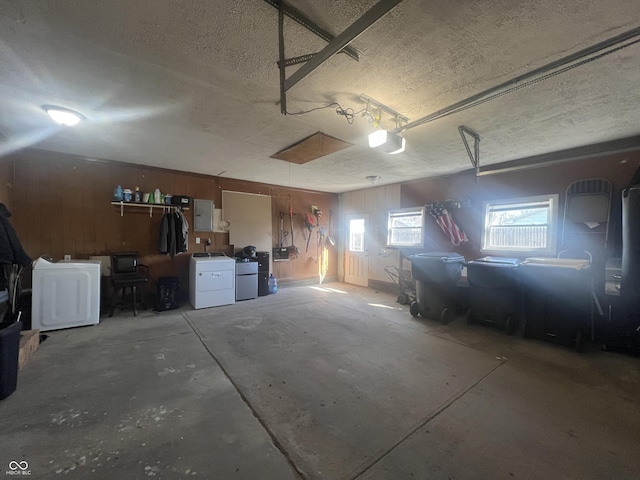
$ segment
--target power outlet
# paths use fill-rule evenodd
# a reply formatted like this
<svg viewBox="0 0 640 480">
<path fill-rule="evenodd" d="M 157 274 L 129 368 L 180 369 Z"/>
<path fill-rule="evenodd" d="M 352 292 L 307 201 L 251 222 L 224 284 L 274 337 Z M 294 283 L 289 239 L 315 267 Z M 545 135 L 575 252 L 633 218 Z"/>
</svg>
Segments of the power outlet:
<svg viewBox="0 0 640 480">
<path fill-rule="evenodd" d="M 196 244 L 200 244 L 201 242 L 201 241 L 200 237 L 196 237 L 195 240 Z"/>
<path fill-rule="evenodd" d="M 66 254 L 65 256 L 64 254 L 64 261 L 70 261 L 71 259 L 71 255 Z"/>
</svg>

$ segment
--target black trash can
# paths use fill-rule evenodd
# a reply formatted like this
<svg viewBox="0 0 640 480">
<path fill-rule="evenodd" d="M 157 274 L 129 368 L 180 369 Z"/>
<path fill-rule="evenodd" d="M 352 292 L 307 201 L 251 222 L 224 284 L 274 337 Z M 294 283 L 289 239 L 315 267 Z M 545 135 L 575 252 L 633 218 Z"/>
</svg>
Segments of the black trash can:
<svg viewBox="0 0 640 480">
<path fill-rule="evenodd" d="M 517 329 L 520 319 L 520 288 L 518 274 L 519 259 L 511 258 L 492 257 L 488 256 L 467 263 L 467 279 L 469 286 L 469 309 L 467 313 L 467 322 L 471 324 L 477 322 L 491 324 L 505 329 L 508 335 L 513 334 Z"/>
<path fill-rule="evenodd" d="M 457 284 L 460 278 L 463 265 L 465 261 L 464 257 L 457 253 L 447 252 L 430 252 L 412 255 L 409 257 L 412 267 L 412 276 L 416 282 L 416 294 L 417 300 L 410 305 L 410 313 L 414 316 L 420 316 L 438 319 L 444 324 L 448 323 L 455 315 Z"/>
<path fill-rule="evenodd" d="M 574 345 L 576 349 L 581 350 L 584 337 L 590 329 L 592 318 L 591 308 L 592 290 L 591 263 L 587 260 L 544 258 L 527 258 L 521 263 L 520 268 L 524 299 L 524 323 L 523 336 Z"/>
<path fill-rule="evenodd" d="M 160 312 L 179 308 L 180 293 L 178 277 L 170 276 L 172 277 L 159 277 L 157 284 L 157 295 L 154 310 Z"/>
<path fill-rule="evenodd" d="M 20 344 L 20 333 L 22 330 L 22 326 L 21 322 L 15 322 L 11 323 L 0 323 L 0 401 L 13 393 L 17 386 L 18 364 L 18 360 Z"/>
<path fill-rule="evenodd" d="M 637 294 L 633 297 L 628 290 L 626 296 L 621 296 L 622 262 L 620 258 L 611 258 L 606 261 L 604 295 L 602 299 L 602 308 L 604 312 L 604 316 L 598 319 L 595 328 L 595 341 L 607 349 L 626 351 L 635 354 L 640 353 L 640 300 Z"/>
</svg>

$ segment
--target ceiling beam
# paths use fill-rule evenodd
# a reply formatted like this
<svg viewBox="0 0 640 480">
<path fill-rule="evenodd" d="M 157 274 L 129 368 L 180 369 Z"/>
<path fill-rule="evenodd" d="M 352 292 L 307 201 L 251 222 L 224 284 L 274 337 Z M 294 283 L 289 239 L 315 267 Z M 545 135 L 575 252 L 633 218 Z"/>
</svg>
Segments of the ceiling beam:
<svg viewBox="0 0 640 480">
<path fill-rule="evenodd" d="M 287 79 L 285 80 L 283 90 L 287 91 L 326 61 L 340 51 L 361 34 L 365 31 L 403 0 L 381 0 L 350 26 L 327 45 L 310 60 L 302 66 Z"/>
<path fill-rule="evenodd" d="M 282 11 L 284 15 L 301 25 L 327 42 L 331 42 L 335 37 L 307 17 L 300 11 L 294 7 L 285 3 L 280 0 L 265 0 L 265 2 Z M 359 62 L 359 54 L 354 48 L 346 46 L 341 51 L 353 59 Z"/>
</svg>

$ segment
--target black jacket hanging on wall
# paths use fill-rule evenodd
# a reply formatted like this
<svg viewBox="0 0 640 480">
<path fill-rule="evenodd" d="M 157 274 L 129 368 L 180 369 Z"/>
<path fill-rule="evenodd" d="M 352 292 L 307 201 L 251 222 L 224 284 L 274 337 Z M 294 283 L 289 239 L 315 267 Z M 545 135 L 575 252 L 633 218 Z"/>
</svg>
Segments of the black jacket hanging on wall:
<svg viewBox="0 0 640 480">
<path fill-rule="evenodd" d="M 11 214 L 4 204 L 0 203 L 0 264 L 9 265 L 16 264 L 24 267 L 30 264 L 32 260 L 24 250 L 20 242 L 14 229 L 8 220 Z M 4 273 L 4 268 L 0 268 L 0 290 L 5 290 L 7 287 L 7 279 Z"/>
<path fill-rule="evenodd" d="M 160 224 L 160 231 L 158 248 L 161 254 L 170 254 L 172 258 L 178 253 L 186 252 L 188 249 L 188 222 L 181 211 L 169 213 L 165 213 Z"/>
</svg>

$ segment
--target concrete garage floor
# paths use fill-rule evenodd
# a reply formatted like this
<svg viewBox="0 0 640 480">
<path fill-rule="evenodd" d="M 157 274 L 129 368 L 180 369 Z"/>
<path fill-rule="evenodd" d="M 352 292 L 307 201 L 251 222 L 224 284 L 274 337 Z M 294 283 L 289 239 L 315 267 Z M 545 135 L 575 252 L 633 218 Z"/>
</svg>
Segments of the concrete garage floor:
<svg viewBox="0 0 640 480">
<path fill-rule="evenodd" d="M 189 307 L 159 314 L 147 311 L 135 318 L 128 312 L 102 320 L 101 325 L 52 332 L 19 376 L 18 391 L 0 403 L 0 475 L 12 461 L 28 461 L 31 478 L 124 479 L 370 479 L 636 479 L 640 470 L 640 358 L 591 349 L 583 355 L 564 347 L 505 335 L 502 331 L 465 323 L 462 316 L 446 327 L 433 320 L 410 317 L 407 307 L 395 303 L 395 295 L 336 283 L 317 287 L 283 287 L 278 294 L 232 305 L 195 311 Z"/>
</svg>

